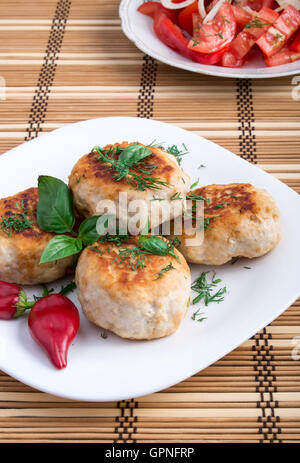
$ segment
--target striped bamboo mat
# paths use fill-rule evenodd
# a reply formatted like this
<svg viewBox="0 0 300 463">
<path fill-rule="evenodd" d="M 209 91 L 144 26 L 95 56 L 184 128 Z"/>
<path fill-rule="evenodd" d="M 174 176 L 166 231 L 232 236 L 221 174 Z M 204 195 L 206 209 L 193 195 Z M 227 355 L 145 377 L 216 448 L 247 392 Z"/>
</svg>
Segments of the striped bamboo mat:
<svg viewBox="0 0 300 463">
<path fill-rule="evenodd" d="M 118 16 L 118 2 L 114 0 L 0 0 L 0 154 L 29 139 L 69 123 L 96 117 L 117 115 L 147 117 L 169 122 L 211 139 L 251 162 L 255 163 L 299 192 L 300 188 L 300 156 L 299 151 L 300 117 L 297 82 L 290 77 L 267 80 L 225 80 L 193 74 L 166 66 L 141 53 L 122 33 Z M 212 366 L 172 388 L 140 399 L 113 403 L 84 403 L 64 400 L 35 391 L 0 372 L 0 442 L 293 442 L 300 442 L 300 361 L 292 358 L 293 343 L 300 342 L 300 303 L 296 302 L 284 314 L 247 342 Z"/>
</svg>

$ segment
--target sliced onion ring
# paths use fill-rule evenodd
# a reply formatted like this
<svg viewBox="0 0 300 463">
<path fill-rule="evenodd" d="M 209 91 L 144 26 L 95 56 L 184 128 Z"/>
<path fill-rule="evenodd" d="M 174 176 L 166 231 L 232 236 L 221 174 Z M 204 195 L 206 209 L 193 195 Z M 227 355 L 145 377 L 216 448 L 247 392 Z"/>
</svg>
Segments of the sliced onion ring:
<svg viewBox="0 0 300 463">
<path fill-rule="evenodd" d="M 209 21 L 213 20 L 216 15 L 218 12 L 220 8 L 226 0 L 219 0 L 213 7 L 210 11 L 206 16 L 203 21 L 203 24 L 207 23 Z"/>
<path fill-rule="evenodd" d="M 195 0 L 185 0 L 179 3 L 174 3 L 170 0 L 161 0 L 162 5 L 166 8 L 169 9 L 180 9 L 190 5 L 190 4 L 194 3 Z"/>
<path fill-rule="evenodd" d="M 289 5 L 293 6 L 295 9 L 300 10 L 300 1 L 298 0 L 276 0 L 279 5 L 279 7 L 274 10 L 277 12 L 278 12 L 284 9 Z"/>
<path fill-rule="evenodd" d="M 202 18 L 205 18 L 206 14 L 206 12 L 204 4 L 204 0 L 198 0 L 198 7 L 199 13 Z"/>
</svg>

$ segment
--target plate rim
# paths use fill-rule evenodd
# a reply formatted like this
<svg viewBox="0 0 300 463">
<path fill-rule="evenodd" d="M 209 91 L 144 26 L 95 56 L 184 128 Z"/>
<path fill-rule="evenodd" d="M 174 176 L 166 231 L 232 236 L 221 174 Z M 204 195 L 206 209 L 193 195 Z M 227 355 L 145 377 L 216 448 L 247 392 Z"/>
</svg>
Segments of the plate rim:
<svg viewBox="0 0 300 463">
<path fill-rule="evenodd" d="M 138 40 L 130 26 L 129 16 L 127 14 L 127 7 L 133 0 L 121 0 L 119 7 L 119 14 L 121 21 L 121 26 L 124 33 L 130 41 L 134 43 L 136 47 L 144 53 L 161 62 L 170 66 L 199 74 L 230 79 L 267 79 L 274 78 L 297 75 L 300 73 L 300 60 L 298 61 L 299 65 L 299 69 L 294 69 L 294 70 L 278 72 L 271 75 L 263 75 L 264 69 L 271 69 L 267 67 L 259 68 L 262 73 L 255 73 L 251 74 L 246 72 L 246 71 L 238 75 L 232 71 L 232 74 L 222 72 L 222 66 L 210 65 L 206 65 L 217 70 L 203 69 L 198 70 L 193 68 L 188 64 L 180 63 L 176 63 L 172 60 L 155 52 L 146 44 Z M 286 64 L 274 67 L 275 68 L 283 67 L 293 63 Z"/>
</svg>

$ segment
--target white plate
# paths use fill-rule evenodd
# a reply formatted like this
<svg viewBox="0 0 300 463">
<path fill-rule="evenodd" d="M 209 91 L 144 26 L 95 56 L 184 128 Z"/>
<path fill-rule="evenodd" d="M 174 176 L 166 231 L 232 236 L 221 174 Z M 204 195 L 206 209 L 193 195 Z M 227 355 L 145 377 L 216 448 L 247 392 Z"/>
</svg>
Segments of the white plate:
<svg viewBox="0 0 300 463">
<path fill-rule="evenodd" d="M 138 6 L 142 4 L 144 0 L 122 0 L 120 6 L 119 12 L 123 31 L 126 35 L 141 51 L 166 64 L 183 69 L 198 73 L 222 77 L 241 78 L 267 78 L 298 74 L 300 71 L 300 60 L 293 63 L 272 67 L 266 67 L 263 58 L 254 56 L 241 68 L 228 68 L 216 65 L 205 65 L 194 62 L 172 50 L 161 42 L 155 35 L 153 31 L 153 19 L 142 14 L 137 11 Z"/>
<path fill-rule="evenodd" d="M 179 330 L 172 336 L 159 340 L 138 342 L 125 340 L 109 333 L 107 340 L 100 337 L 101 330 L 90 323 L 82 315 L 79 332 L 69 352 L 68 367 L 61 371 L 55 369 L 44 353 L 32 339 L 28 331 L 26 317 L 11 321 L 0 321 L 0 369 L 32 387 L 60 396 L 81 400 L 100 401 L 119 400 L 147 394 L 166 388 L 192 375 L 216 361 L 246 340 L 284 311 L 299 296 L 299 270 L 300 248 L 299 240 L 300 218 L 300 200 L 297 194 L 285 185 L 263 171 L 213 143 L 177 127 L 156 121 L 136 118 L 119 117 L 90 120 L 66 126 L 13 149 L 0 157 L 0 197 L 5 197 L 37 184 L 37 175 L 44 174 L 56 176 L 66 181 L 74 163 L 94 146 L 125 140 L 149 143 L 155 138 L 170 145 L 184 143 L 191 152 L 183 158 L 183 167 L 191 176 L 194 181 L 200 175 L 200 184 L 239 182 L 250 182 L 259 187 L 264 187 L 274 196 L 282 212 L 283 238 L 277 248 L 266 256 L 252 261 L 242 260 L 233 265 L 228 264 L 217 269 L 217 275 L 221 277 L 229 292 L 222 304 L 212 304 L 204 310 L 208 318 L 202 324 L 190 319 L 195 306 L 191 307 Z M 194 265 L 192 271 L 193 280 L 207 267 Z M 29 292 L 39 293 L 40 289 L 36 287 Z M 79 307 L 75 293 L 71 297 Z M 200 164 L 206 164 L 206 168 L 196 169 Z M 244 269 L 244 265 L 251 265 L 251 270 Z M 49 287 L 60 287 L 60 283 Z"/>
</svg>

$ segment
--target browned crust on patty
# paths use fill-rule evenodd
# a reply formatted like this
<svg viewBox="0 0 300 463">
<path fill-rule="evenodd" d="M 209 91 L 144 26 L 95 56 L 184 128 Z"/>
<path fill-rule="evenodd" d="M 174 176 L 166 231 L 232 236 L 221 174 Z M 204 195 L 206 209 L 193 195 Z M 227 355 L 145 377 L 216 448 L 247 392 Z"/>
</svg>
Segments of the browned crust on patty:
<svg viewBox="0 0 300 463">
<path fill-rule="evenodd" d="M 127 258 L 122 261 L 122 256 L 118 253 L 123 249 L 127 249 L 136 247 L 138 238 L 133 236 L 127 243 L 123 243 L 119 246 L 113 243 L 107 242 L 102 243 L 98 242 L 94 244 L 85 250 L 94 266 L 102 286 L 109 290 L 111 287 L 120 288 L 121 292 L 126 292 L 126 288 L 130 289 L 133 284 L 135 288 L 146 288 L 149 284 L 153 285 L 162 279 L 156 280 L 159 272 L 171 262 L 175 269 L 179 268 L 189 273 L 189 269 L 183 256 L 175 248 L 174 251 L 178 257 L 178 260 L 171 255 L 163 256 L 150 254 L 146 255 L 144 267 L 133 270 L 130 264 L 130 262 L 134 265 L 135 261 Z M 169 273 L 175 272 L 177 270 L 171 270 Z"/>
<path fill-rule="evenodd" d="M 28 219 L 31 223 L 31 228 L 27 228 L 23 230 L 12 230 L 11 235 L 20 239 L 24 238 L 29 239 L 36 239 L 47 238 L 49 241 L 54 235 L 54 234 L 46 232 L 40 229 L 37 222 L 37 217 L 36 215 L 39 196 L 38 193 L 38 188 L 32 187 L 17 194 L 0 200 L 0 234 L 2 236 L 8 237 L 7 233 L 1 228 L 1 224 L 4 218 L 6 219 L 13 215 L 16 215 L 21 218 L 19 214 L 25 212 Z"/>
<path fill-rule="evenodd" d="M 94 178 L 99 184 L 108 186 L 109 184 L 113 184 L 115 189 L 117 184 L 122 190 L 124 187 L 128 188 L 128 181 L 124 178 L 119 181 L 115 181 L 116 173 L 109 166 L 98 160 L 99 155 L 95 150 L 81 158 L 74 167 L 69 180 L 73 183 L 77 181 L 84 181 L 85 178 Z M 148 147 L 153 154 L 142 161 L 147 165 L 156 165 L 155 169 L 145 175 L 151 178 L 156 178 L 165 182 L 170 183 L 173 172 L 178 168 L 176 160 L 174 157 L 173 165 L 170 164 L 170 154 L 161 149 L 149 146 Z M 138 142 L 125 142 L 106 145 L 103 149 L 106 150 L 118 148 L 125 148 L 136 143 L 142 146 L 146 146 Z M 117 159 L 119 155 L 115 155 L 114 158 Z M 136 171 L 131 168 L 132 173 Z"/>
</svg>

